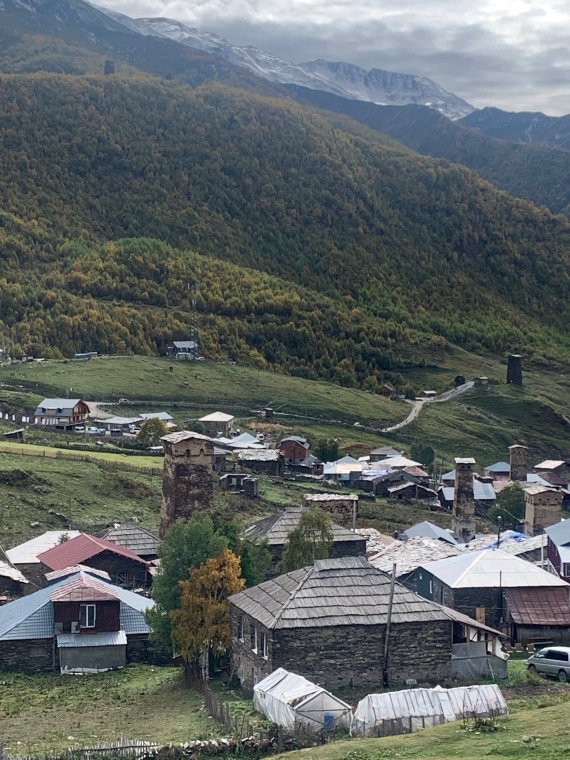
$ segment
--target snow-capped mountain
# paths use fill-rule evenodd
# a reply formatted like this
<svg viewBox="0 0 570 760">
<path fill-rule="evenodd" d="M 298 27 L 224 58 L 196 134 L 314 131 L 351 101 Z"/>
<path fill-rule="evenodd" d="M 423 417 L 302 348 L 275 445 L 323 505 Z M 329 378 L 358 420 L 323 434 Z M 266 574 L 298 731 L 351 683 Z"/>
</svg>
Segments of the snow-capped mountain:
<svg viewBox="0 0 570 760">
<path fill-rule="evenodd" d="M 452 119 L 464 117 L 475 110 L 469 103 L 444 89 L 430 78 L 375 69 L 367 70 L 353 64 L 320 60 L 296 64 L 252 46 L 234 46 L 218 35 L 201 31 L 174 20 L 163 18 L 143 18 L 130 21 L 130 29 L 136 28 L 142 34 L 167 38 L 189 47 L 197 48 L 205 52 L 221 56 L 234 65 L 246 68 L 251 72 L 274 83 L 294 85 L 327 92 L 349 99 L 366 101 L 381 105 L 403 105 L 411 103 L 432 107 Z M 117 14 L 113 14 L 113 19 L 118 20 Z"/>
</svg>

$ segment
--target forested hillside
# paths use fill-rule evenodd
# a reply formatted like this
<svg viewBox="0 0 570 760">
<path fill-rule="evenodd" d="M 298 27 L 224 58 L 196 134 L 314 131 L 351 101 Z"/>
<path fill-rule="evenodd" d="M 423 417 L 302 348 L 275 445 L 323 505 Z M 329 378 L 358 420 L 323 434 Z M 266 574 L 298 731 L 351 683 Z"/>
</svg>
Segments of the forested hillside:
<svg viewBox="0 0 570 760">
<path fill-rule="evenodd" d="M 4 150 L 0 187 L 6 211 L 25 222 L 38 221 L 47 241 L 29 250 L 29 226 L 23 243 L 27 269 L 4 274 L 37 289 L 29 304 L 45 292 L 37 273 L 40 261 L 63 266 L 60 245 L 69 237 L 103 241 L 126 237 L 150 237 L 268 273 L 314 291 L 304 296 L 319 313 L 318 298 L 341 298 L 367 332 L 366 319 L 373 320 L 378 336 L 390 335 L 395 346 L 404 340 L 412 346 L 397 355 L 415 353 L 419 334 L 424 345 L 458 343 L 474 350 L 522 350 L 536 359 L 568 356 L 567 304 L 570 227 L 565 222 L 492 188 L 466 169 L 352 138 L 302 108 L 213 85 L 191 91 L 180 85 L 148 79 L 35 74 L 0 77 L 0 129 Z M 113 277 L 110 258 L 102 256 L 96 267 L 107 285 L 98 292 L 92 264 L 75 289 L 67 282 L 46 280 L 45 285 L 62 298 L 90 295 L 142 303 L 161 288 L 143 289 L 136 278 L 130 294 L 117 293 L 126 278 L 120 273 Z M 154 317 L 151 332 L 143 341 L 147 348 L 164 344 L 170 326 L 159 332 Z M 134 320 L 125 315 L 120 321 L 128 334 L 138 335 Z M 165 271 L 154 279 L 170 294 L 169 274 Z M 121 263 L 136 270 L 136 256 Z M 207 278 L 197 286 L 204 292 L 210 284 Z M 134 350 L 142 342 L 123 341 Z M 19 344 L 30 346 L 31 332 Z M 169 307 L 177 306 L 174 287 Z M 27 317 L 20 320 L 19 330 L 25 331 Z M 276 349 L 277 364 L 286 361 Z M 324 371 L 312 356 L 318 375 Z M 46 336 L 44 343 L 61 340 Z"/>
<path fill-rule="evenodd" d="M 299 87 L 288 87 L 299 102 L 337 113 L 344 114 L 361 123 L 399 140 L 413 150 L 425 155 L 441 158 L 467 166 L 497 187 L 552 211 L 570 216 L 570 153 L 555 147 L 508 142 L 508 136 L 494 134 L 482 125 L 481 131 L 469 127 L 478 123 L 479 114 L 497 109 L 485 109 L 473 113 L 459 121 L 452 121 L 431 108 L 417 105 L 385 106 L 342 98 L 331 94 Z"/>
</svg>

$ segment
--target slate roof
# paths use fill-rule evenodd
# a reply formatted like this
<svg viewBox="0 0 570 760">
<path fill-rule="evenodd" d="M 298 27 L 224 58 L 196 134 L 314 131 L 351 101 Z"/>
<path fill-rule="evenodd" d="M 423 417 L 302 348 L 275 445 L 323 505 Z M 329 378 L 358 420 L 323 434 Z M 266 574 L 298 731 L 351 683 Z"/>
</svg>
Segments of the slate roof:
<svg viewBox="0 0 570 760">
<path fill-rule="evenodd" d="M 402 451 L 395 449 L 390 446 L 383 446 L 372 450 L 370 453 L 371 457 L 373 455 L 381 456 L 392 457 L 402 456 Z"/>
<path fill-rule="evenodd" d="M 546 549 L 546 542 L 543 535 L 538 535 L 533 537 L 510 530 L 501 533 L 499 549 L 513 555 L 518 555 L 541 548 L 543 541 Z M 465 551 L 475 551 L 485 549 L 497 549 L 497 535 L 489 534 L 484 536 L 478 536 L 464 546 Z"/>
<path fill-rule="evenodd" d="M 267 540 L 269 546 L 280 546 L 285 544 L 289 533 L 298 526 L 302 513 L 307 509 L 299 506 L 288 507 L 284 511 L 258 521 L 248 527 L 245 532 L 245 536 L 255 541 Z M 365 543 L 365 538 L 339 525 L 333 524 L 333 542 L 342 542 L 353 541 Z"/>
<path fill-rule="evenodd" d="M 278 577 L 230 597 L 232 604 L 270 629 L 297 629 L 349 625 L 379 625 L 386 623 L 391 579 L 386 574 L 376 569 L 363 557 L 346 557 L 337 559 L 317 560 L 314 565 Z M 393 606 L 392 619 L 394 623 L 436 622 L 450 618 L 440 606 L 413 593 L 400 584 L 396 582 Z"/>
<path fill-rule="evenodd" d="M 570 626 L 570 602 L 567 589 L 559 588 L 551 589 L 508 589 L 505 593 L 508 609 L 515 623 L 521 624 L 534 625 Z"/>
<path fill-rule="evenodd" d="M 109 551 L 139 562 L 146 564 L 145 560 L 129 549 L 111 541 L 94 537 L 88 534 L 83 533 L 37 556 L 39 560 L 52 570 L 57 570 L 83 563 L 88 559 L 105 551 Z"/>
<path fill-rule="evenodd" d="M 498 549 L 486 549 L 481 551 L 463 552 L 458 556 L 431 562 L 422 563 L 422 567 L 451 588 L 485 588 L 546 587 L 563 586 L 568 588 L 568 584 L 560 578 L 525 560 Z"/>
<path fill-rule="evenodd" d="M 187 340 L 183 341 L 173 341 L 173 346 L 179 349 L 194 349 L 198 347 L 197 341 L 192 340 Z"/>
<path fill-rule="evenodd" d="M 444 529 L 428 521 L 422 521 L 405 530 L 402 535 L 407 538 L 411 538 L 419 536 L 442 540 L 448 543 L 456 545 L 459 543 L 452 533 L 452 532 Z"/>
<path fill-rule="evenodd" d="M 258 449 L 247 450 L 239 451 L 238 456 L 239 461 L 278 461 L 281 456 L 280 452 L 278 450 Z"/>
<path fill-rule="evenodd" d="M 558 546 L 562 546 L 570 543 L 570 519 L 568 520 L 564 520 L 547 527 L 545 531 L 551 541 Z"/>
<path fill-rule="evenodd" d="M 408 458 L 403 456 L 395 456 L 393 457 L 389 457 L 381 461 L 382 466 L 385 466 L 391 468 L 420 467 L 421 467 L 421 463 Z"/>
<path fill-rule="evenodd" d="M 32 564 L 39 563 L 38 555 L 60 544 L 63 537 L 67 536 L 70 539 L 80 535 L 80 531 L 74 530 L 61 530 L 57 531 L 48 531 L 25 542 L 7 551 L 6 556 L 10 562 L 17 565 L 24 564 Z"/>
<path fill-rule="evenodd" d="M 84 602 L 107 601 L 117 601 L 119 598 L 117 594 L 109 588 L 107 584 L 104 585 L 96 580 L 91 576 L 82 573 L 80 577 L 68 580 L 69 582 L 52 591 L 50 598 L 54 602 Z"/>
<path fill-rule="evenodd" d="M 114 542 L 129 549 L 139 556 L 144 557 L 147 555 L 156 555 L 160 544 L 160 539 L 156 535 L 134 522 L 126 522 L 115 526 L 107 530 L 102 536 L 103 539 Z"/>
<path fill-rule="evenodd" d="M 0 607 L 0 640 L 14 640 L 50 638 L 54 635 L 54 619 L 51 595 L 57 590 L 75 580 L 75 576 L 63 580 Z M 139 634 L 149 633 L 150 629 L 144 616 L 145 610 L 155 605 L 152 600 L 104 581 L 100 580 L 100 584 L 106 587 L 120 598 L 120 627 L 127 634 Z M 78 573 L 76 577 L 90 577 L 84 573 Z"/>
<path fill-rule="evenodd" d="M 396 564 L 396 577 L 409 574 L 425 562 L 438 560 L 462 554 L 462 549 L 449 543 L 433 538 L 417 536 L 404 541 L 396 540 L 380 552 L 369 557 L 369 561 L 374 567 L 387 573 L 391 573 L 393 564 Z"/>
<path fill-rule="evenodd" d="M 159 440 L 174 444 L 187 440 L 194 439 L 209 441 L 213 442 L 215 440 L 210 437 L 191 431 L 186 430 L 182 430 L 165 435 Z"/>
</svg>

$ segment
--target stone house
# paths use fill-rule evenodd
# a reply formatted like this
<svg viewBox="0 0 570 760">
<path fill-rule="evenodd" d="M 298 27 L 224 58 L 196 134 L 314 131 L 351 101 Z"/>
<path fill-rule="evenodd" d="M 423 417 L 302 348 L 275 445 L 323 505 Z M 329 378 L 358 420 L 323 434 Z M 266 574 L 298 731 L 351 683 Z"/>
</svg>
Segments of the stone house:
<svg viewBox="0 0 570 760">
<path fill-rule="evenodd" d="M 282 475 L 284 468 L 284 459 L 279 450 L 271 449 L 240 450 L 237 456 L 240 467 L 245 471 L 273 475 Z"/>
<path fill-rule="evenodd" d="M 0 672 L 10 670 L 34 672 L 96 672 L 122 666 L 129 662 L 142 662 L 151 660 L 148 642 L 150 630 L 145 618 L 145 611 L 154 605 L 153 601 L 94 576 L 89 572 L 81 571 L 62 579 L 34 593 L 0 607 Z"/>
<path fill-rule="evenodd" d="M 385 670 L 389 686 L 405 683 L 407 679 L 438 682 L 452 677 L 452 654 L 454 644 L 472 642 L 471 633 L 466 641 L 466 630 L 475 631 L 479 644 L 487 638 L 490 649 L 497 647 L 497 632 L 466 617 L 421 598 L 397 582 L 395 583 L 386 663 L 384 657 L 391 584 L 390 577 L 370 565 L 364 557 L 346 557 L 337 559 L 319 560 L 312 566 L 282 575 L 230 597 L 233 666 L 242 684 L 248 689 L 279 667 L 298 673 L 328 689 L 354 685 L 361 689 L 377 689 L 383 685 Z"/>
<path fill-rule="evenodd" d="M 501 482 L 508 483 L 511 479 L 511 465 L 507 462 L 501 461 L 492 464 L 484 468 L 484 475 L 491 478 L 495 482 Z"/>
<path fill-rule="evenodd" d="M 45 583 L 45 573 L 46 569 L 38 559 L 38 555 L 56 546 L 65 541 L 80 535 L 80 531 L 73 530 L 48 531 L 6 551 L 6 556 L 9 562 L 25 576 L 31 583 L 30 589 L 34 587 L 42 587 Z"/>
<path fill-rule="evenodd" d="M 234 431 L 234 426 L 235 416 L 221 412 L 215 412 L 198 419 L 203 426 L 205 435 L 215 438 L 220 436 L 223 437 L 230 437 Z"/>
<path fill-rule="evenodd" d="M 562 514 L 563 494 L 561 490 L 536 484 L 524 484 L 525 510 L 525 528 L 526 532 L 534 536 L 543 533 L 547 527 L 560 522 Z"/>
<path fill-rule="evenodd" d="M 279 450 L 283 456 L 286 465 L 298 465 L 307 459 L 310 447 L 307 439 L 299 436 L 289 436 L 289 437 L 282 439 L 279 445 Z"/>
<path fill-rule="evenodd" d="M 460 555 L 422 564 L 415 572 L 415 587 L 420 595 L 426 598 L 448 606 L 462 613 L 494 627 L 499 628 L 505 624 L 505 591 L 512 589 L 549 589 L 563 587 L 568 594 L 568 585 L 558 577 L 527 561 L 498 549 L 486 549 L 478 551 L 465 552 Z"/>
<path fill-rule="evenodd" d="M 378 462 L 382 461 L 388 458 L 391 458 L 403 456 L 403 452 L 394 448 L 390 446 L 384 446 L 373 449 L 370 453 L 370 463 Z"/>
<path fill-rule="evenodd" d="M 306 507 L 319 507 L 328 512 L 331 516 L 334 522 L 346 528 L 351 529 L 355 527 L 358 516 L 358 507 L 359 499 L 357 494 L 331 493 L 311 493 L 303 495 L 303 505 Z"/>
<path fill-rule="evenodd" d="M 298 526 L 304 507 L 287 507 L 284 511 L 258 521 L 248 527 L 244 534 L 245 538 L 255 543 L 267 542 L 267 546 L 273 557 L 272 563 L 267 574 L 267 578 L 275 577 L 279 573 L 278 566 L 282 558 L 289 534 L 293 530 Z M 333 539 L 329 557 L 334 558 L 352 556 L 366 556 L 366 537 L 353 532 L 339 525 L 332 523 Z"/>
<path fill-rule="evenodd" d="M 570 466 L 568 462 L 564 460 L 546 460 L 534 466 L 535 472 L 543 479 L 552 485 L 567 487 L 570 482 Z"/>
<path fill-rule="evenodd" d="M 90 412 L 89 406 L 81 399 L 45 398 L 37 407 L 34 414 L 34 424 L 40 425 L 60 430 L 71 430 L 77 425 L 81 425 L 85 423 Z"/>
<path fill-rule="evenodd" d="M 127 588 L 147 588 L 150 584 L 149 563 L 129 549 L 116 543 L 87 534 L 81 534 L 37 556 L 45 572 L 60 570 L 80 564 L 107 572 L 114 583 Z"/>
</svg>

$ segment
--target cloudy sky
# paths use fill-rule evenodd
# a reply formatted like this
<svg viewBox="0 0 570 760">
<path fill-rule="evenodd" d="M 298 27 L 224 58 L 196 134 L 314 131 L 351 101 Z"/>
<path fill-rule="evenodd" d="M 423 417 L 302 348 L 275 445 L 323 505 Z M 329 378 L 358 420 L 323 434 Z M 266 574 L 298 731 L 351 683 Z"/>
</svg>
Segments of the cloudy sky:
<svg viewBox="0 0 570 760">
<path fill-rule="evenodd" d="M 566 0 L 358 0 L 97 0 L 101 4 L 132 16 L 160 16 L 178 19 L 204 30 L 218 33 L 234 44 L 251 44 L 296 62 L 322 58 L 352 62 L 368 68 L 374 67 L 429 76 L 478 107 L 492 105 L 511 110 L 540 110 L 555 115 L 570 113 L 570 2 Z"/>
</svg>

